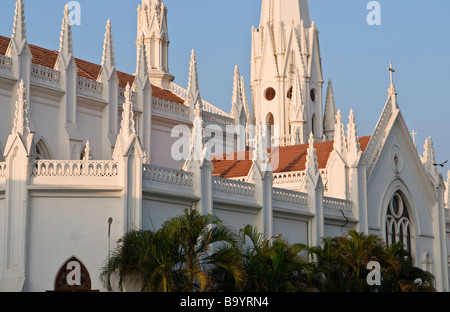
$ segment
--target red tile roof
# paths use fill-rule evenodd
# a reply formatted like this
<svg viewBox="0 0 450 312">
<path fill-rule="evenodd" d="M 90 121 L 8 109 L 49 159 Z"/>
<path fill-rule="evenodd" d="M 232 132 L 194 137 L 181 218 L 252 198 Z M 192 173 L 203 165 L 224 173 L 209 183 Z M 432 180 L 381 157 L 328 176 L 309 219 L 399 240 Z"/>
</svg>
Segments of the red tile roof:
<svg viewBox="0 0 450 312">
<path fill-rule="evenodd" d="M 34 64 L 50 68 L 54 68 L 59 54 L 57 51 L 47 49 L 33 45 L 29 45 L 33 57 L 32 62 Z M 100 65 L 76 58 L 75 60 L 78 70 L 78 76 L 89 79 L 97 80 L 99 74 L 102 66 Z M 156 86 L 152 85 L 153 96 L 162 99 L 181 104 L 185 101 L 168 90 L 165 90 Z M 119 80 L 119 85 L 121 88 L 125 88 L 128 82 L 131 86 L 134 82 L 135 76 L 123 72 L 117 71 L 117 73 Z M 0 36 L 0 54 L 5 55 L 11 38 Z"/>
<path fill-rule="evenodd" d="M 279 173 L 297 171 L 302 171 L 306 169 L 306 160 L 308 144 L 302 144 L 304 145 L 289 146 L 281 147 L 273 152 L 269 148 L 269 157 L 270 155 L 274 174 L 275 173 Z M 234 178 L 247 176 L 252 165 L 252 156 L 249 150 L 245 152 L 228 154 L 224 155 L 222 160 L 219 160 L 217 155 L 213 160 L 214 170 L 213 175 L 225 178 Z M 316 152 L 319 169 L 325 169 L 330 155 L 333 150 L 333 141 L 325 142 L 315 143 Z M 365 151 L 371 137 L 369 136 L 359 138 L 360 147 L 363 152 Z"/>
</svg>

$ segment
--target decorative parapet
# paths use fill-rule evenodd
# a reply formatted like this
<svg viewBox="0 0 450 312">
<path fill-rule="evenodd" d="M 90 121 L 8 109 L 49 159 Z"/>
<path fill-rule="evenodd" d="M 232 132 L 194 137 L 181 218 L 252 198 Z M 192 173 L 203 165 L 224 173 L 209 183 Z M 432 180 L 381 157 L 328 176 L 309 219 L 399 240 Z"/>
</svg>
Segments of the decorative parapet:
<svg viewBox="0 0 450 312">
<path fill-rule="evenodd" d="M 10 58 L 4 55 L 0 55 L 0 67 L 1 69 L 5 69 L 9 71 L 12 71 L 13 67 L 13 62 L 12 58 Z"/>
<path fill-rule="evenodd" d="M 281 136 L 277 138 L 273 137 L 271 139 L 271 146 L 279 146 L 281 147 L 293 145 L 291 143 L 291 136 L 287 135 L 285 136 Z"/>
<path fill-rule="evenodd" d="M 124 88 L 119 88 L 119 105 L 121 106 L 125 101 L 125 93 L 126 89 Z M 132 101 L 134 104 L 134 106 L 137 102 L 137 93 L 132 91 L 131 90 L 132 94 Z"/>
<path fill-rule="evenodd" d="M 345 200 L 327 197 L 324 197 L 323 200 L 324 209 L 327 210 L 335 211 L 339 212 L 341 211 L 347 213 L 353 213 L 353 206 L 351 201 L 347 201 Z"/>
<path fill-rule="evenodd" d="M 0 162 L 0 179 L 5 179 L 6 177 L 6 162 Z"/>
<path fill-rule="evenodd" d="M 113 161 L 75 161 L 53 160 L 39 160 L 32 163 L 32 176 L 35 177 L 106 177 L 114 177 L 118 176 L 118 163 Z"/>
<path fill-rule="evenodd" d="M 302 183 L 305 177 L 305 171 L 296 171 L 294 172 L 274 173 L 273 176 L 274 180 L 273 184 L 275 185 L 280 184 L 286 184 L 295 183 L 299 185 Z"/>
<path fill-rule="evenodd" d="M 187 90 L 174 83 L 170 83 L 169 87 L 170 91 L 179 97 L 183 99 L 186 99 L 187 97 Z"/>
<path fill-rule="evenodd" d="M 304 206 L 308 206 L 308 194 L 280 188 L 273 188 L 273 200 L 274 200 L 286 203 L 296 204 Z"/>
<path fill-rule="evenodd" d="M 255 193 L 255 185 L 250 183 L 217 177 L 213 177 L 213 191 L 224 193 L 249 197 L 254 197 Z"/>
<path fill-rule="evenodd" d="M 59 86 L 61 75 L 60 71 L 46 67 L 34 64 L 32 66 L 31 74 L 32 78 L 35 78 L 39 80 L 39 81 L 43 81 L 58 84 Z"/>
<path fill-rule="evenodd" d="M 193 187 L 193 173 L 185 171 L 168 168 L 151 165 L 143 164 L 143 179 L 149 181 L 181 186 L 189 187 Z"/>
<path fill-rule="evenodd" d="M 189 108 L 181 104 L 161 99 L 157 98 L 153 97 L 155 98 L 152 98 L 152 105 L 153 113 L 158 114 L 158 113 L 164 116 L 169 116 L 181 118 L 188 118 L 189 116 Z"/>
<path fill-rule="evenodd" d="M 82 77 L 78 77 L 77 80 L 78 89 L 81 94 L 88 95 L 102 95 L 103 93 L 103 83 Z"/>
<path fill-rule="evenodd" d="M 203 119 L 205 123 L 209 123 L 227 125 L 234 125 L 234 119 L 230 117 L 225 116 L 206 111 L 202 111 L 202 119 Z"/>
</svg>

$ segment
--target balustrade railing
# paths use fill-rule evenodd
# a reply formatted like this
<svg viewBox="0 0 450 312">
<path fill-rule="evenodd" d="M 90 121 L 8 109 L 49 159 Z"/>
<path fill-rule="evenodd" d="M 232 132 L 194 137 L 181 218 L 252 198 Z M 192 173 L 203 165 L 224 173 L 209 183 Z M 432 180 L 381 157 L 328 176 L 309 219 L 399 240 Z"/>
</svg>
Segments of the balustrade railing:
<svg viewBox="0 0 450 312">
<path fill-rule="evenodd" d="M 83 93 L 92 93 L 101 95 L 103 92 L 103 83 L 99 82 L 89 79 L 82 77 L 78 77 L 77 79 L 78 89 Z"/>
<path fill-rule="evenodd" d="M 297 183 L 301 183 L 304 179 L 305 175 L 305 171 L 296 171 L 294 172 L 274 173 L 273 176 L 274 180 L 273 184 L 282 184 Z"/>
<path fill-rule="evenodd" d="M 12 58 L 10 58 L 4 55 L 0 55 L 0 68 L 3 68 L 8 70 L 11 71 L 13 67 L 13 62 Z"/>
<path fill-rule="evenodd" d="M 353 213 L 353 211 L 352 202 L 340 199 L 332 198 L 328 197 L 324 197 L 323 199 L 323 203 L 324 209 L 326 209 L 334 211 L 340 211 L 348 213 Z"/>
<path fill-rule="evenodd" d="M 118 163 L 113 161 L 73 161 L 51 160 L 39 160 L 32 163 L 32 177 L 82 177 L 84 176 L 89 177 L 113 177 L 118 176 Z"/>
<path fill-rule="evenodd" d="M 238 195 L 249 197 L 253 197 L 255 193 L 255 185 L 250 183 L 234 180 L 217 177 L 213 177 L 213 191 L 225 193 L 229 194 Z"/>
<path fill-rule="evenodd" d="M 152 101 L 152 107 L 155 112 L 160 111 L 164 113 L 169 113 L 177 115 L 183 117 L 188 117 L 189 115 L 189 108 L 181 104 L 157 98 L 153 98 Z"/>
<path fill-rule="evenodd" d="M 150 181 L 182 186 L 189 187 L 193 187 L 193 174 L 190 172 L 168 168 L 143 164 L 143 179 Z"/>
<path fill-rule="evenodd" d="M 46 81 L 51 82 L 53 82 L 59 84 L 60 82 L 61 75 L 60 71 L 50 68 L 34 64 L 33 63 L 31 73 L 32 77 Z"/>
<path fill-rule="evenodd" d="M 284 189 L 277 188 L 273 188 L 273 200 L 274 200 L 287 203 L 296 204 L 306 206 L 308 205 L 308 195 L 305 193 Z"/>
</svg>

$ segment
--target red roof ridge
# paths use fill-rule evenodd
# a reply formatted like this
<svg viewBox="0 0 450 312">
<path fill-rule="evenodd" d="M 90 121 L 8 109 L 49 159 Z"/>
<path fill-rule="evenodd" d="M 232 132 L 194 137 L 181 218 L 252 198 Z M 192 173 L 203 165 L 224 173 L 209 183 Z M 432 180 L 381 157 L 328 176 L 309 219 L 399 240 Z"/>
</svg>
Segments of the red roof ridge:
<svg viewBox="0 0 450 312">
<path fill-rule="evenodd" d="M 272 164 L 274 173 L 282 173 L 304 171 L 306 168 L 306 162 L 307 150 L 310 144 L 300 144 L 302 145 L 283 146 L 274 151 L 268 149 L 269 156 Z M 247 150 L 246 152 L 225 154 L 212 156 L 212 160 L 214 167 L 213 175 L 225 178 L 234 178 L 247 176 L 252 165 L 250 151 Z M 319 169 L 325 169 L 331 153 L 334 149 L 334 141 L 328 141 L 324 142 L 316 142 L 314 146 L 316 150 L 317 160 Z M 370 140 L 371 136 L 359 137 L 361 151 L 365 151 Z"/>
<path fill-rule="evenodd" d="M 43 66 L 43 67 L 54 68 L 59 54 L 58 51 L 46 49 L 35 45 L 29 44 L 33 59 L 32 60 L 33 64 Z M 99 74 L 101 69 L 101 65 L 74 57 L 78 70 L 79 77 L 81 77 L 93 80 L 97 80 Z M 165 100 L 180 104 L 184 104 L 184 100 L 169 90 L 163 89 L 159 87 L 152 85 L 153 96 Z M 134 82 L 136 76 L 120 71 L 116 71 L 119 79 L 119 88 L 125 88 L 128 82 L 131 86 Z M 0 35 L 0 55 L 5 55 L 11 39 Z"/>
</svg>

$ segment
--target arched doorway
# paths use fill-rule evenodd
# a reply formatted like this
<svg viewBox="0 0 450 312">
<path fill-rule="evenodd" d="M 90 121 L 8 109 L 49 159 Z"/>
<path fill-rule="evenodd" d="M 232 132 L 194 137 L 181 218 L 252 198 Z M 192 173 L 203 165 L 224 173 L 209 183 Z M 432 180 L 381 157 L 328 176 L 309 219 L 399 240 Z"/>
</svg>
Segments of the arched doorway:
<svg viewBox="0 0 450 312">
<path fill-rule="evenodd" d="M 91 278 L 88 271 L 82 262 L 75 257 L 71 257 L 70 259 L 65 262 L 58 273 L 55 281 L 54 290 L 56 292 L 99 292 L 96 290 L 92 290 Z"/>
</svg>

